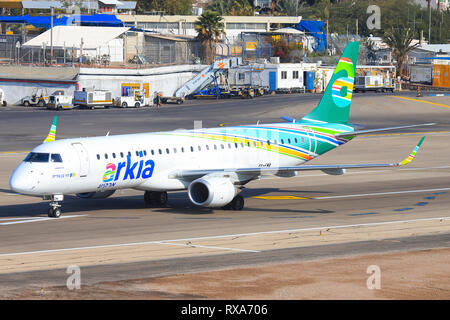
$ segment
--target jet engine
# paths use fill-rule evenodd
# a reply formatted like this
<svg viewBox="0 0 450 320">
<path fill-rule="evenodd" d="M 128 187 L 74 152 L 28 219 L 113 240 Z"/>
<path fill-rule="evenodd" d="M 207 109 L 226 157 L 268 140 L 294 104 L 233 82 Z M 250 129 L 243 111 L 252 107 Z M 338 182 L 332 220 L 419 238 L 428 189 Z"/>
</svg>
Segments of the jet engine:
<svg viewBox="0 0 450 320">
<path fill-rule="evenodd" d="M 111 190 L 107 191 L 97 192 L 93 192 L 79 193 L 75 195 L 80 198 L 86 199 L 90 198 L 91 199 L 103 199 L 108 197 L 112 195 L 115 191 L 116 190 Z"/>
<path fill-rule="evenodd" d="M 224 206 L 229 203 L 233 200 L 237 193 L 237 189 L 233 184 L 228 178 L 220 177 L 202 177 L 191 182 L 188 188 L 188 195 L 192 203 L 199 206 L 210 207 L 219 207 Z"/>
</svg>

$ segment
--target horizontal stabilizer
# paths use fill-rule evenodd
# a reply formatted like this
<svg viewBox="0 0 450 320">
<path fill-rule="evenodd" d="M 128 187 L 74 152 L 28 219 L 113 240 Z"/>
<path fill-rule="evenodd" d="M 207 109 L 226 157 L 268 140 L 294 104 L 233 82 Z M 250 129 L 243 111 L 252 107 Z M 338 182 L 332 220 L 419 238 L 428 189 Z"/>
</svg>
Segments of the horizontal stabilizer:
<svg viewBox="0 0 450 320">
<path fill-rule="evenodd" d="M 422 124 L 405 126 L 391 127 L 375 129 L 360 130 L 348 132 L 343 132 L 335 134 L 336 137 L 347 137 L 365 134 L 369 134 L 371 133 L 387 131 L 414 127 L 427 126 L 435 125 L 435 123 L 428 123 L 426 124 Z"/>
</svg>

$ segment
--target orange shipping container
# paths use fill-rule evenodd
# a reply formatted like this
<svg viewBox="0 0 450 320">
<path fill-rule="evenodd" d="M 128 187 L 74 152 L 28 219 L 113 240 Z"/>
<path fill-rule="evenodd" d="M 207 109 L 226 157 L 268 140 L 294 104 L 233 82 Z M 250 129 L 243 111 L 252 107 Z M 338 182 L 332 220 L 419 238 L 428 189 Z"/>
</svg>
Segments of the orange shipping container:
<svg viewBox="0 0 450 320">
<path fill-rule="evenodd" d="M 433 69 L 433 86 L 438 87 L 445 87 L 450 88 L 450 65 L 444 65 L 434 64 Z"/>
</svg>

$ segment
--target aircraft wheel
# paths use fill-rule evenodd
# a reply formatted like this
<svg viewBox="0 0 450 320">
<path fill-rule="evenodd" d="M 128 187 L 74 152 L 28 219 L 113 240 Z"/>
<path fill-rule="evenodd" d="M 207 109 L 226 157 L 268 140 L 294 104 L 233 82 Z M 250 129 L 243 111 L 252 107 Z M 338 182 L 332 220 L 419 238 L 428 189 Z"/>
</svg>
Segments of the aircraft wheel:
<svg viewBox="0 0 450 320">
<path fill-rule="evenodd" d="M 168 196 L 167 192 L 156 192 L 146 191 L 144 194 L 144 200 L 146 207 L 159 207 L 164 206 L 166 205 L 168 200 Z"/>
<path fill-rule="evenodd" d="M 59 218 L 61 215 L 61 210 L 58 208 L 51 208 L 53 207 L 49 208 L 48 213 L 48 217 L 55 218 Z"/>
<path fill-rule="evenodd" d="M 232 210 L 239 211 L 243 209 L 244 207 L 244 199 L 241 195 L 237 195 L 230 203 L 231 207 Z"/>
</svg>

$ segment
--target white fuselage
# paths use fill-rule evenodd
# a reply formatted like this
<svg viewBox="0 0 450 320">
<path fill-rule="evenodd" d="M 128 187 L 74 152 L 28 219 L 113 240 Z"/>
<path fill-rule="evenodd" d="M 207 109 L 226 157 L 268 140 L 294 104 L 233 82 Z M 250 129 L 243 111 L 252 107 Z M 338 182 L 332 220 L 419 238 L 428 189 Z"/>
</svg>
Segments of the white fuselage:
<svg viewBox="0 0 450 320">
<path fill-rule="evenodd" d="M 135 134 L 59 140 L 42 144 L 33 149 L 30 155 L 38 155 L 29 161 L 25 159 L 15 170 L 10 181 L 11 190 L 24 194 L 44 196 L 48 195 L 99 192 L 128 188 L 153 191 L 186 190 L 190 181 L 170 177 L 172 173 L 184 170 L 190 170 L 226 168 L 273 167 L 298 165 L 317 156 L 317 140 L 315 134 L 298 126 L 284 123 L 265 128 L 256 126 L 197 130 L 182 130 L 167 132 Z M 330 142 L 330 149 L 336 147 Z"/>
</svg>

